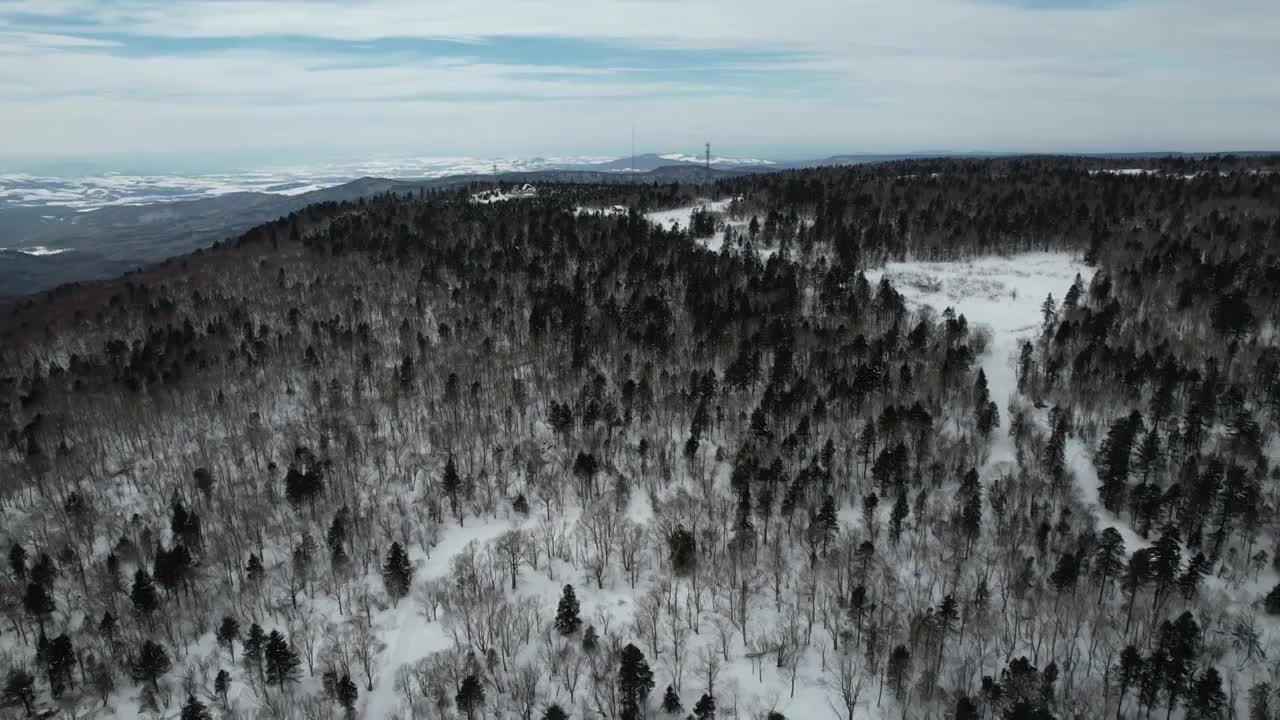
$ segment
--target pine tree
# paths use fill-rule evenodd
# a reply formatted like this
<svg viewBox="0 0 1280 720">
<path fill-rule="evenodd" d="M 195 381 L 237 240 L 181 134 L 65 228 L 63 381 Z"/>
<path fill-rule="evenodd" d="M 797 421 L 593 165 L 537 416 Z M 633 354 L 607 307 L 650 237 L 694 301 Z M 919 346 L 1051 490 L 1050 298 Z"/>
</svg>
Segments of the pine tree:
<svg viewBox="0 0 1280 720">
<path fill-rule="evenodd" d="M 37 621 L 41 633 L 44 633 L 44 623 L 51 616 L 55 609 L 54 599 L 42 584 L 33 581 L 28 584 L 23 597 L 23 608 L 31 617 Z"/>
<path fill-rule="evenodd" d="M 622 719 L 633 720 L 640 717 L 640 711 L 649 693 L 655 685 L 652 672 L 642 652 L 633 644 L 627 644 L 621 652 L 617 679 Z"/>
<path fill-rule="evenodd" d="M 215 693 L 222 699 L 222 705 L 226 708 L 228 704 L 228 695 L 231 683 L 231 678 L 229 673 L 224 669 L 219 669 L 214 684 Z"/>
<path fill-rule="evenodd" d="M 1105 508 L 1118 514 L 1127 494 L 1133 444 L 1137 436 L 1143 429 L 1143 421 L 1139 412 L 1135 411 L 1128 416 L 1115 421 L 1111 426 L 1102 444 L 1098 457 L 1099 473 L 1102 483 L 1099 490 L 1101 499 Z"/>
<path fill-rule="evenodd" d="M 135 615 L 144 619 L 149 619 L 159 607 L 159 599 L 150 575 L 143 568 L 138 568 L 135 575 L 130 595 Z"/>
<path fill-rule="evenodd" d="M 450 454 L 447 460 L 442 479 L 442 486 L 449 499 L 451 512 L 456 517 L 459 513 L 458 494 L 462 486 L 461 478 L 459 474 L 452 454 Z"/>
<path fill-rule="evenodd" d="M 485 705 L 485 690 L 482 684 L 475 675 L 471 674 L 466 676 L 463 680 L 455 698 L 456 703 L 460 711 L 464 712 L 469 720 L 474 720 L 476 714 Z"/>
<path fill-rule="evenodd" d="M 979 720 L 980 717 L 977 705 L 966 695 L 961 695 L 957 701 L 956 708 L 954 714 L 954 720 Z"/>
<path fill-rule="evenodd" d="M 274 630 L 268 635 L 263 652 L 263 663 L 265 667 L 266 682 L 278 685 L 283 690 L 286 682 L 293 682 L 297 680 L 299 666 L 301 661 L 298 654 L 278 630 Z"/>
<path fill-rule="evenodd" d="M 192 694 L 189 694 L 186 702 L 182 708 L 180 716 L 181 720 L 211 720 L 211 716 L 208 710 L 204 704 Z"/>
<path fill-rule="evenodd" d="M 1227 705 L 1227 698 L 1222 688 L 1222 680 L 1217 670 L 1213 667 L 1209 667 L 1197 677 L 1193 685 L 1188 701 L 1187 716 L 1188 720 L 1218 720 L 1223 717 L 1223 712 Z"/>
<path fill-rule="evenodd" d="M 668 685 L 665 692 L 661 707 L 664 712 L 670 715 L 674 715 L 683 711 L 683 707 L 681 703 L 678 695 L 672 685 Z"/>
<path fill-rule="evenodd" d="M 1108 584 L 1123 573 L 1125 566 L 1125 547 L 1123 539 L 1118 530 L 1113 527 L 1107 527 L 1101 534 L 1099 542 L 1094 553 L 1091 571 L 1099 586 L 1098 606 L 1100 606 Z"/>
<path fill-rule="evenodd" d="M 335 693 L 338 703 L 342 706 L 349 716 L 354 717 L 354 711 L 359 692 L 357 686 L 352 680 L 348 674 L 344 673 L 336 684 Z"/>
<path fill-rule="evenodd" d="M 256 623 L 252 623 L 249 631 L 242 644 L 242 662 L 249 671 L 254 672 L 263 678 L 263 661 L 267 637 L 262 627 Z"/>
<path fill-rule="evenodd" d="M 164 648 L 151 640 L 145 640 L 132 665 L 132 675 L 135 681 L 149 683 L 154 691 L 158 691 L 158 679 L 168 673 L 172 667 L 170 659 Z"/>
<path fill-rule="evenodd" d="M 552 704 L 546 708 L 542 716 L 542 720 L 569 720 L 569 715 L 557 704 Z"/>
<path fill-rule="evenodd" d="M 35 678 L 29 673 L 19 668 L 15 668 L 8 671 L 2 694 L 5 705 L 11 706 L 22 705 L 26 715 L 31 716 L 35 699 Z"/>
<path fill-rule="evenodd" d="M 593 625 L 588 625 L 584 633 L 582 640 L 582 649 L 588 653 L 592 653 L 598 648 L 598 635 Z"/>
<path fill-rule="evenodd" d="M 23 547 L 18 543 L 14 543 L 10 550 L 8 560 L 9 558 L 10 569 L 15 581 L 21 583 L 25 581 L 27 574 L 26 561 L 27 557 L 27 553 Z"/>
<path fill-rule="evenodd" d="M 562 597 L 559 602 L 555 623 L 556 629 L 563 635 L 568 635 L 577 631 L 582 622 L 579 616 L 579 604 L 572 585 L 566 584 L 563 589 Z"/>
<path fill-rule="evenodd" d="M 263 578 L 265 571 L 260 558 L 255 554 L 251 553 L 248 558 L 245 571 L 248 580 L 253 583 L 258 583 Z"/>
<path fill-rule="evenodd" d="M 223 647 L 228 649 L 233 663 L 235 659 L 234 648 L 234 642 L 239 638 L 240 632 L 240 625 L 235 619 L 229 616 L 225 616 L 215 632 L 215 637 L 218 644 Z"/>
<path fill-rule="evenodd" d="M 1264 605 L 1265 610 L 1268 615 L 1280 615 L 1280 582 L 1265 596 Z"/>
<path fill-rule="evenodd" d="M 904 522 L 909 515 L 910 510 L 906 490 L 902 488 L 898 494 L 892 509 L 888 526 L 891 545 L 896 546 L 900 539 L 904 524 Z"/>
<path fill-rule="evenodd" d="M 695 718 L 699 720 L 714 720 L 716 707 L 714 697 L 708 694 L 703 694 L 694 707 L 693 713 Z"/>
<path fill-rule="evenodd" d="M 64 633 L 55 638 L 50 642 L 46 662 L 46 668 L 52 696 L 56 698 L 60 697 L 67 686 L 74 690 L 74 672 L 77 662 L 77 657 L 71 639 Z"/>
<path fill-rule="evenodd" d="M 888 682 L 894 689 L 895 697 L 902 698 L 902 684 L 910 678 L 911 653 L 904 644 L 896 646 L 890 655 L 886 672 Z"/>
<path fill-rule="evenodd" d="M 398 605 L 398 600 L 407 595 L 411 586 L 414 568 L 406 552 L 398 542 L 393 542 L 388 552 L 382 570 L 383 584 L 393 601 L 393 605 Z"/>
<path fill-rule="evenodd" d="M 1117 718 L 1122 717 L 1121 713 L 1128 690 L 1141 682 L 1145 672 L 1145 662 L 1141 654 L 1136 647 L 1129 645 L 1122 652 L 1118 662 L 1114 669 L 1120 689 L 1117 711 Z"/>
</svg>

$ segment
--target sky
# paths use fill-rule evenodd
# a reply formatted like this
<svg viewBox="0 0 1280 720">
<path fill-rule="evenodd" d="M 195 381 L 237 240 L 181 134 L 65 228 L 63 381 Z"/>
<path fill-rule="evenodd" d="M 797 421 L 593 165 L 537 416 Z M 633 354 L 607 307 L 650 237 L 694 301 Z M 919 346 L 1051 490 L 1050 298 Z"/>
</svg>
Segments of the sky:
<svg viewBox="0 0 1280 720">
<path fill-rule="evenodd" d="M 629 153 L 633 127 L 641 151 L 697 152 L 708 139 L 718 155 L 787 158 L 847 152 L 981 151 L 1090 152 L 1154 150 L 1280 150 L 1280 2 L 1270 0 L 525 0 L 0 0 L 0 159 L 37 158 L 153 157 L 207 160 L 330 159 L 392 154 L 514 156 Z"/>
</svg>

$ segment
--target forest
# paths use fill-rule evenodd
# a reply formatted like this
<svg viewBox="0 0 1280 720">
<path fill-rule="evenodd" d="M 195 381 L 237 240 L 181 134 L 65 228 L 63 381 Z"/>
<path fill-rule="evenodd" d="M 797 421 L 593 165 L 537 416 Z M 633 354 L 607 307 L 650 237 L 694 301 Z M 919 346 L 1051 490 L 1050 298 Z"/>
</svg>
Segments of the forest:
<svg viewBox="0 0 1280 720">
<path fill-rule="evenodd" d="M 1217 157 L 1141 161 L 1045 157 L 911 161 L 747 175 L 704 185 L 542 185 L 534 196 L 476 204 L 478 186 L 317 204 L 200 251 L 106 282 L 61 287 L 0 310 L 0 717 L 126 718 L 662 719 L 840 720 L 1280 719 L 1280 157 Z"/>
</svg>

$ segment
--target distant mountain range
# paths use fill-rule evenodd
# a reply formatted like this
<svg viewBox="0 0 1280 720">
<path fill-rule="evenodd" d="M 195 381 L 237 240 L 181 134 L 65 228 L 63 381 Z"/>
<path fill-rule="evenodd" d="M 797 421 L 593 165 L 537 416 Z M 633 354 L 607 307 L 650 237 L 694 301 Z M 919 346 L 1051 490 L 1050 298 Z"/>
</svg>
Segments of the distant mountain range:
<svg viewBox="0 0 1280 720">
<path fill-rule="evenodd" d="M 0 174 L 0 302 L 66 283 L 112 277 L 168 257 L 190 252 L 317 202 L 349 200 L 390 191 L 404 192 L 491 181 L 608 183 L 701 182 L 706 178 L 705 160 L 695 155 L 650 153 L 618 159 L 587 157 L 490 160 L 471 158 L 420 158 L 230 174 L 188 176 L 105 173 L 82 177 L 52 177 L 27 174 Z M 711 157 L 713 177 L 824 166 L 861 164 L 957 155 L 957 153 L 853 154 L 798 161 Z M 1173 153 L 1092 156 L 1101 158 L 1169 156 Z M 964 157 L 1000 157 L 996 154 L 968 153 Z"/>
</svg>

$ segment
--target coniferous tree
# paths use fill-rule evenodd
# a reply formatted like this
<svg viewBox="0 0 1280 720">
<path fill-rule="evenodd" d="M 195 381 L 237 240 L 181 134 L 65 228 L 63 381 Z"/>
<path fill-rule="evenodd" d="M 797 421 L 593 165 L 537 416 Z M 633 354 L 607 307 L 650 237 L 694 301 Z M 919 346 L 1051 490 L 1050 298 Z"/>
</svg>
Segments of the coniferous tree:
<svg viewBox="0 0 1280 720">
<path fill-rule="evenodd" d="M 215 638 L 219 645 L 228 649 L 233 663 L 235 659 L 234 642 L 239 638 L 240 632 L 240 625 L 235 619 L 229 616 L 225 616 L 215 632 Z"/>
<path fill-rule="evenodd" d="M 1193 685 L 1188 699 L 1187 716 L 1189 720 L 1218 720 L 1223 717 L 1224 710 L 1227 706 L 1227 698 L 1222 686 L 1222 680 L 1216 668 L 1209 667 L 1196 678 Z"/>
<path fill-rule="evenodd" d="M 977 705 L 966 695 L 962 695 L 957 699 L 956 708 L 954 714 L 954 720 L 979 720 L 980 715 Z"/>
<path fill-rule="evenodd" d="M 642 652 L 633 644 L 628 644 L 621 651 L 619 668 L 617 678 L 621 716 L 626 720 L 634 720 L 640 716 L 641 709 L 649 693 L 655 685 L 652 672 Z"/>
<path fill-rule="evenodd" d="M 224 669 L 220 669 L 215 678 L 214 688 L 216 693 L 221 699 L 223 707 L 226 708 L 228 704 L 228 695 L 231 683 L 231 678 L 229 673 Z"/>
<path fill-rule="evenodd" d="M 8 558 L 9 559 L 10 571 L 16 582 L 21 583 L 25 581 L 27 576 L 27 569 L 26 564 L 27 552 L 20 544 L 15 542 L 11 547 Z"/>
<path fill-rule="evenodd" d="M 906 489 L 901 489 L 898 494 L 892 509 L 888 526 L 890 541 L 895 547 L 900 539 L 904 523 L 910 512 Z"/>
<path fill-rule="evenodd" d="M 665 691 L 661 707 L 664 712 L 670 715 L 674 715 L 683 711 L 683 707 L 681 703 L 678 695 L 672 685 L 668 685 Z"/>
<path fill-rule="evenodd" d="M 349 716 L 353 717 L 359 692 L 357 686 L 352 680 L 348 674 L 344 673 L 336 683 L 335 694 L 338 703 L 342 706 Z"/>
<path fill-rule="evenodd" d="M 569 720 L 569 715 L 557 704 L 552 704 L 546 708 L 542 716 L 542 720 Z"/>
<path fill-rule="evenodd" d="M 1101 606 L 1104 594 L 1109 583 L 1122 574 L 1125 568 L 1125 548 L 1123 538 L 1115 527 L 1108 527 L 1102 531 L 1097 547 L 1094 553 L 1091 571 L 1099 586 L 1098 606 Z"/>
<path fill-rule="evenodd" d="M 138 617 L 149 620 L 159 607 L 159 599 L 150 575 L 143 568 L 138 568 L 135 573 L 134 580 L 130 594 L 134 612 Z"/>
<path fill-rule="evenodd" d="M 1111 426 L 1102 444 L 1098 457 L 1099 473 L 1102 483 L 1099 492 L 1104 507 L 1112 512 L 1119 513 L 1127 494 L 1133 444 L 1137 436 L 1143 429 L 1142 416 L 1135 410 L 1128 416 L 1115 421 Z"/>
<path fill-rule="evenodd" d="M 450 454 L 447 459 L 442 478 L 442 486 L 449 500 L 451 512 L 455 517 L 459 516 L 459 508 L 458 495 L 462 487 L 462 481 L 458 471 L 452 454 Z"/>
<path fill-rule="evenodd" d="M 187 699 L 182 708 L 180 716 L 181 720 L 211 720 L 211 716 L 206 706 L 198 699 L 193 694 L 189 694 Z"/>
<path fill-rule="evenodd" d="M 154 691 L 158 691 L 158 682 L 160 678 L 169 672 L 172 667 L 170 659 L 164 648 L 151 640 L 145 640 L 132 664 L 132 674 L 135 681 L 149 683 Z"/>
<path fill-rule="evenodd" d="M 694 716 L 698 720 L 714 720 L 716 707 L 714 697 L 708 694 L 703 694 L 697 703 L 695 704 L 693 712 Z"/>
<path fill-rule="evenodd" d="M 50 642 L 46 662 L 47 673 L 52 695 L 56 698 L 61 696 L 65 688 L 69 687 L 74 690 L 74 673 L 77 663 L 77 657 L 71 639 L 64 633 L 55 638 Z"/>
<path fill-rule="evenodd" d="M 51 616 L 55 609 L 55 602 L 44 585 L 33 580 L 29 583 L 23 596 L 23 608 L 38 624 L 41 633 L 43 633 L 45 621 Z"/>
<path fill-rule="evenodd" d="M 249 631 L 242 643 L 242 662 L 249 671 L 258 674 L 260 678 L 264 678 L 264 656 L 267 640 L 267 635 L 261 626 L 255 622 L 251 624 Z"/>
<path fill-rule="evenodd" d="M 474 720 L 476 714 L 485 705 L 485 690 L 483 685 L 473 673 L 464 678 L 455 697 L 456 704 L 461 712 L 465 713 L 468 720 Z"/>
<path fill-rule="evenodd" d="M 382 575 L 384 587 L 393 601 L 393 605 L 398 605 L 398 600 L 407 595 L 411 586 L 414 568 L 406 552 L 398 542 L 393 542 L 389 550 L 382 568 Z"/>
<path fill-rule="evenodd" d="M 1129 645 L 1122 652 L 1117 664 L 1114 669 L 1119 686 L 1119 697 L 1117 709 L 1117 720 L 1122 716 L 1122 711 L 1128 690 L 1141 682 L 1145 672 L 1145 662 L 1140 652 L 1133 645 Z"/>
<path fill-rule="evenodd" d="M 577 631 L 582 622 L 579 616 L 579 604 L 572 585 L 566 584 L 563 588 L 563 593 L 559 603 L 555 621 L 555 627 L 562 635 L 568 635 Z"/>
<path fill-rule="evenodd" d="M 255 554 L 251 553 L 246 564 L 246 576 L 249 581 L 253 583 L 257 583 L 261 581 L 264 576 L 265 572 L 263 565 L 259 557 Z"/>
<path fill-rule="evenodd" d="M 30 673 L 19 668 L 9 669 L 3 691 L 4 704 L 10 706 L 22 706 L 26 715 L 31 716 L 35 699 L 35 679 Z"/>
<path fill-rule="evenodd" d="M 909 679 L 911 662 L 911 653 L 906 646 L 900 644 L 894 648 L 889 658 L 886 673 L 887 682 L 893 687 L 895 696 L 901 699 L 903 684 Z"/>
<path fill-rule="evenodd" d="M 582 649 L 588 653 L 592 653 L 597 649 L 599 640 L 597 633 L 593 625 L 588 625 L 584 633 L 582 640 Z"/>
<path fill-rule="evenodd" d="M 279 631 L 273 630 L 267 637 L 262 654 L 262 660 L 265 671 L 266 682 L 277 685 L 283 690 L 286 682 L 293 682 L 297 680 L 300 657 L 287 640 Z"/>
</svg>

